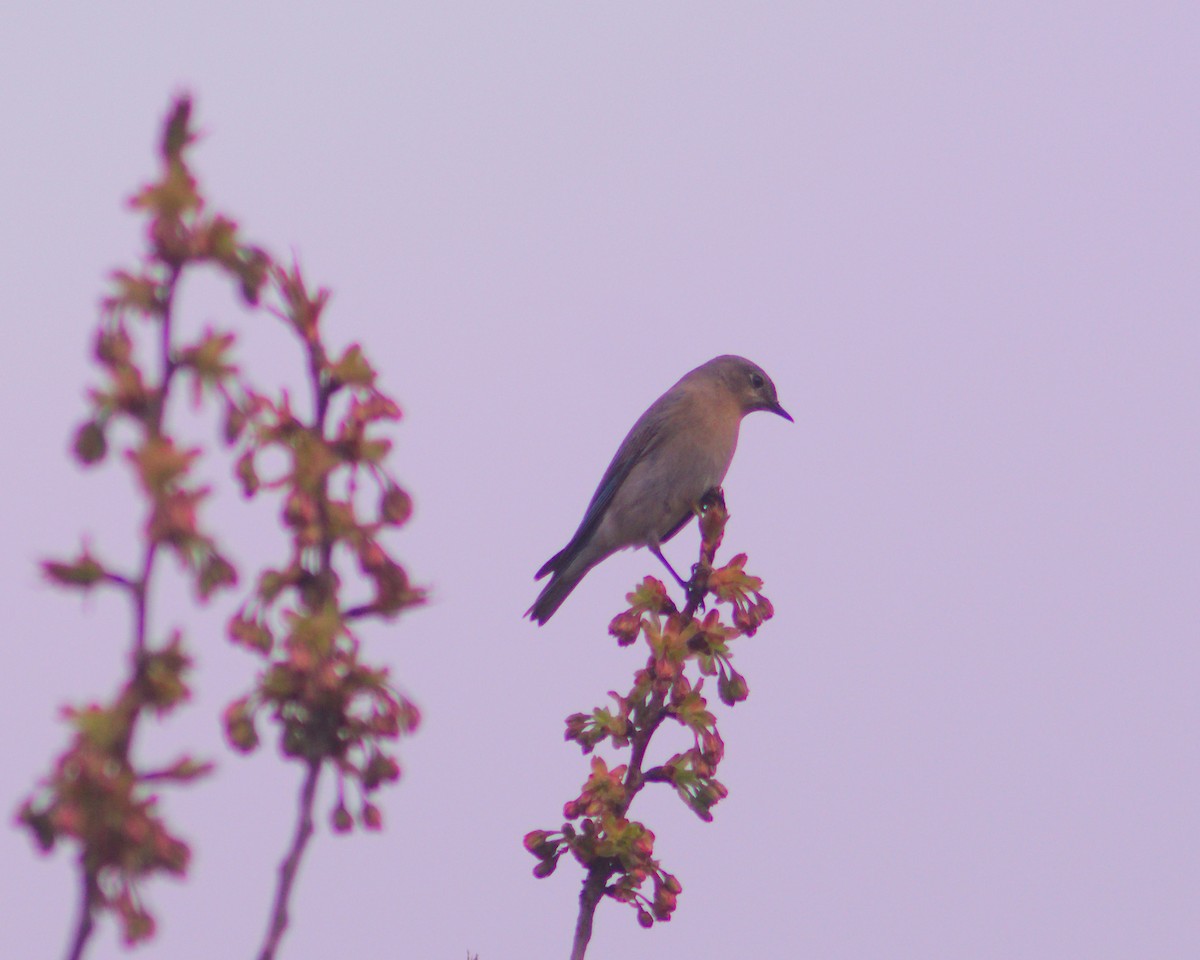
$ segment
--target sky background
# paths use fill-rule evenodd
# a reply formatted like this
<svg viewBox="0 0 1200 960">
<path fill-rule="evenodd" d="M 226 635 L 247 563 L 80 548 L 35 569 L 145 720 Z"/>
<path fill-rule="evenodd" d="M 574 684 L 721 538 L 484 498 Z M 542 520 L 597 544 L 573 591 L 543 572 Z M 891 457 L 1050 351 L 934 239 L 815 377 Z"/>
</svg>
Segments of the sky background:
<svg viewBox="0 0 1200 960">
<path fill-rule="evenodd" d="M 172 93 L 191 90 L 204 138 L 192 157 L 212 204 L 335 293 L 326 318 L 333 343 L 361 342 L 404 409 L 394 464 L 418 507 L 395 549 L 433 600 L 393 625 L 364 630 L 367 651 L 424 710 L 422 730 L 400 748 L 406 778 L 381 794 L 386 832 L 331 837 L 325 791 L 283 956 L 537 960 L 567 956 L 581 871 L 571 862 L 540 882 L 519 840 L 529 828 L 557 826 L 588 769 L 561 722 L 627 685 L 644 654 L 616 648 L 604 629 L 630 587 L 658 565 L 645 551 L 618 555 L 593 572 L 544 629 L 520 619 L 537 592 L 531 574 L 569 538 L 611 454 L 639 413 L 682 374 L 718 353 L 741 353 L 767 368 L 796 423 L 752 415 L 725 485 L 731 515 L 724 556 L 747 551 L 778 616 L 735 652 L 752 696 L 721 716 L 728 796 L 705 826 L 665 790 L 645 792 L 632 810 L 658 834 L 657 854 L 685 887 L 674 920 L 643 932 L 628 907 L 601 904 L 590 957 L 1193 958 L 1200 955 L 1200 681 L 1199 612 L 1200 9 L 1194 2 L 1093 3 L 829 3 L 12 4 L 0 16 L 0 194 L 5 344 L 0 580 L 9 621 L 0 686 L 0 918 L 9 957 L 59 957 L 76 902 L 70 854 L 41 857 L 9 817 L 67 740 L 58 708 L 112 695 L 129 641 L 123 601 L 62 595 L 39 581 L 37 559 L 73 551 L 84 533 L 108 557 L 130 556 L 140 518 L 123 464 L 84 474 L 66 454 L 95 373 L 87 358 L 107 273 L 138 255 L 142 228 L 123 200 L 155 171 L 154 143 Z M 215 777 L 162 795 L 165 816 L 195 849 L 190 877 L 147 886 L 162 932 L 139 956 L 175 960 L 254 955 L 293 820 L 301 770 L 280 761 L 273 740 L 249 760 L 224 747 L 217 719 L 224 704 L 249 687 L 258 661 L 224 641 L 221 625 L 236 597 L 198 613 L 170 575 L 153 616 L 157 633 L 182 624 L 197 662 L 194 701 L 138 743 L 147 762 L 185 752 L 218 761 Z M 246 570 L 283 555 L 272 517 L 225 494 L 204 515 Z M 243 363 L 265 379 L 293 383 L 297 353 L 281 330 L 262 320 L 245 329 Z M 241 322 L 224 286 L 201 280 L 184 289 L 184 324 Z M 113 923 L 105 921 L 90 957 L 119 954 Z M 685 567 L 697 545 L 692 528 L 666 550 Z"/>
</svg>

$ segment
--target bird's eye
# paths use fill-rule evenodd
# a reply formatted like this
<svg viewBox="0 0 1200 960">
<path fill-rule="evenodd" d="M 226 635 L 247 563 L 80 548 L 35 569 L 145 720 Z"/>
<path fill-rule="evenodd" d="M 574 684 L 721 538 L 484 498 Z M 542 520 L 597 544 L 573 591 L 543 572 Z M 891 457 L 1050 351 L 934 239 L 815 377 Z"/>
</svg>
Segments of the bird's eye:
<svg viewBox="0 0 1200 960">
<path fill-rule="evenodd" d="M 757 390 L 762 388 L 764 385 L 764 379 L 759 373 L 752 373 L 750 377 L 753 388 Z"/>
</svg>

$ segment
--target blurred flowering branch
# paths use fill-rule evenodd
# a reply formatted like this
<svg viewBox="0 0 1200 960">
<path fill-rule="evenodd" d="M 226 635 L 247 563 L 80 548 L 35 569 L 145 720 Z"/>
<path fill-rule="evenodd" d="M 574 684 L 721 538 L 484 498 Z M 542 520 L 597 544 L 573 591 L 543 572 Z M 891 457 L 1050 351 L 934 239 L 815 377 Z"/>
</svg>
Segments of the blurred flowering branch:
<svg viewBox="0 0 1200 960">
<path fill-rule="evenodd" d="M 616 708 L 598 708 L 566 718 L 566 739 L 578 742 L 586 755 L 607 740 L 614 748 L 631 750 L 627 763 L 612 767 L 599 756 L 591 760 L 591 772 L 579 796 L 563 805 L 566 821 L 558 831 L 533 830 L 524 837 L 524 844 L 537 860 L 534 876 L 549 877 L 563 854 L 569 851 L 585 869 L 571 960 L 582 960 L 591 936 L 594 913 L 603 896 L 632 905 L 642 926 L 670 919 L 682 886 L 653 856 L 654 832 L 626 816 L 634 799 L 647 783 L 669 783 L 687 806 L 705 822 L 712 820 L 711 808 L 728 793 L 715 775 L 725 748 L 703 693 L 705 677 L 716 676 L 718 698 L 731 707 L 749 696 L 745 679 L 732 667 L 730 642 L 741 636 L 751 636 L 774 613 L 769 601 L 761 595 L 762 580 L 744 573 L 745 555 L 738 555 L 718 570 L 712 567 L 728 516 L 719 489 L 708 496 L 700 522 L 702 540 L 699 560 L 689 584 L 684 609 L 678 610 L 661 581 L 648 576 L 627 598 L 631 606 L 612 620 L 609 631 L 623 647 L 643 637 L 650 651 L 646 665 L 636 672 L 631 692 L 623 696 L 610 692 Z M 647 769 L 646 755 L 655 732 L 669 718 L 693 734 L 693 747 Z M 724 623 L 717 608 L 698 621 L 695 614 L 708 596 L 732 607 L 731 623 Z M 695 664 L 701 676 L 693 683 L 686 674 L 688 664 Z M 653 893 L 648 897 L 640 888 L 650 879 Z"/>
<path fill-rule="evenodd" d="M 272 267 L 271 276 L 283 303 L 273 311 L 299 337 L 306 350 L 314 410 L 306 420 L 292 411 L 287 394 L 273 401 L 249 392 L 243 405 L 230 407 L 229 420 L 248 425 L 247 431 L 229 430 L 230 441 L 244 446 L 236 469 L 248 498 L 267 488 L 284 490 L 283 522 L 293 539 L 286 565 L 262 572 L 252 599 L 233 616 L 229 625 L 230 638 L 261 656 L 268 664 L 253 690 L 226 709 L 227 738 L 236 749 L 247 753 L 259 745 L 255 716 L 266 710 L 281 726 L 281 750 L 306 766 L 295 839 L 282 864 L 267 934 L 259 957 L 273 958 L 288 922 L 287 905 L 302 853 L 311 835 L 316 785 L 325 764 L 337 772 L 337 803 L 331 816 L 334 831 L 349 832 L 355 823 L 346 803 L 347 784 L 358 787 L 359 822 L 370 831 L 382 828 L 382 814 L 369 798 L 382 784 L 399 779 L 400 769 L 387 743 L 417 728 L 418 708 L 389 687 L 387 670 L 365 666 L 350 623 L 371 616 L 389 619 L 424 600 L 423 592 L 410 584 L 406 572 L 383 548 L 381 534 L 408 521 L 412 501 L 383 466 L 391 442 L 373 435 L 374 426 L 400 418 L 397 404 L 375 387 L 376 376 L 357 344 L 330 360 L 321 339 L 319 323 L 329 293 L 308 291 L 298 270 Z M 351 603 L 344 598 L 334 552 L 340 548 L 343 556 L 353 557 L 372 590 L 368 598 Z M 261 481 L 257 473 L 259 458 L 273 448 L 283 454 L 287 467 L 281 476 Z M 360 507 L 359 480 L 365 475 L 375 489 L 369 512 Z M 333 424 L 330 402 L 345 394 L 344 414 Z"/>
<path fill-rule="evenodd" d="M 73 590 L 116 589 L 131 598 L 129 676 L 112 702 L 65 710 L 75 736 L 37 791 L 23 803 L 17 816 L 45 852 L 64 840 L 78 845 L 81 894 L 79 915 L 66 956 L 82 957 L 99 912 L 115 912 L 127 944 L 150 938 L 156 923 L 141 897 L 141 884 L 155 872 L 185 873 L 191 850 L 160 819 L 150 783 L 192 781 L 212 768 L 185 756 L 163 769 L 138 769 L 130 757 L 137 725 L 148 709 L 162 716 L 189 696 L 185 675 L 191 662 L 178 629 L 156 642 L 150 624 L 151 582 L 163 551 L 173 553 L 189 577 L 200 602 L 239 582 L 236 568 L 199 524 L 199 508 L 210 492 L 192 478 L 201 450 L 181 446 L 166 425 L 169 403 L 182 376 L 197 405 L 208 396 L 224 408 L 223 441 L 239 452 L 235 474 L 246 497 L 278 490 L 293 549 L 286 565 L 260 573 L 253 594 L 229 621 L 230 638 L 261 656 L 266 663 L 252 690 L 225 710 L 225 729 L 232 746 L 245 753 L 257 745 L 256 715 L 267 710 L 281 729 L 283 752 L 305 765 L 295 839 L 284 860 L 261 957 L 273 957 L 286 927 L 288 900 L 313 823 L 312 811 L 320 772 L 329 764 L 338 774 L 338 800 L 331 817 L 335 831 L 347 832 L 354 824 L 345 802 L 347 783 L 359 791 L 359 821 L 370 830 L 381 827 L 380 810 L 367 798 L 384 783 L 399 779 L 399 768 L 387 745 L 417 725 L 417 709 L 390 687 L 387 670 L 365 665 L 349 622 L 371 617 L 390 619 L 424 598 L 380 542 L 385 532 L 407 521 L 412 502 L 385 467 L 390 442 L 374 435 L 380 424 L 399 419 L 399 408 L 375 386 L 375 373 L 357 344 L 331 359 L 318 327 L 328 291 L 310 292 L 296 267 L 282 269 L 260 248 L 244 243 L 233 220 L 207 213 L 185 155 L 193 140 L 190 99 L 173 104 L 161 140 L 162 175 L 131 200 L 148 218 L 148 252 L 137 270 L 114 273 L 115 291 L 106 299 L 94 351 L 105 378 L 91 393 L 91 414 L 75 435 L 74 456 L 86 466 L 105 460 L 111 436 L 131 429 L 134 439 L 124 450 L 147 505 L 137 572 L 115 570 L 85 547 L 76 557 L 42 564 L 47 579 Z M 313 403 L 307 419 L 293 412 L 287 392 L 272 398 L 258 391 L 233 361 L 234 333 L 206 329 L 195 342 L 180 342 L 172 320 L 179 282 L 188 271 L 207 264 L 234 280 L 246 305 L 262 302 L 303 342 Z M 369 596 L 347 601 L 335 561 L 338 556 L 356 557 L 363 577 L 344 577 L 347 584 L 369 583 Z M 268 450 L 283 452 L 287 466 L 277 477 L 259 480 L 257 461 Z M 377 493 L 366 509 L 358 486 L 365 475 Z"/>
</svg>

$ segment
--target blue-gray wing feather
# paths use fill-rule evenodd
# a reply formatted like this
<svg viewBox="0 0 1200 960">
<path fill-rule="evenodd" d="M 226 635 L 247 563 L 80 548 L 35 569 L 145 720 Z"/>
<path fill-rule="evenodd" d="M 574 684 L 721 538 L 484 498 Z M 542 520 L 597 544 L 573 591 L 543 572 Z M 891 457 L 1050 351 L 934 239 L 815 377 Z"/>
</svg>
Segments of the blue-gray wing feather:
<svg viewBox="0 0 1200 960">
<path fill-rule="evenodd" d="M 540 579 L 551 572 L 563 569 L 594 533 L 609 506 L 634 467 L 648 456 L 662 443 L 665 433 L 661 428 L 670 410 L 679 403 L 679 395 L 668 392 L 658 399 L 639 419 L 624 440 L 606 470 L 591 500 L 579 527 L 567 545 L 544 564 L 535 575 L 535 579 Z M 671 532 L 672 537 L 687 522 L 685 516 Z"/>
</svg>

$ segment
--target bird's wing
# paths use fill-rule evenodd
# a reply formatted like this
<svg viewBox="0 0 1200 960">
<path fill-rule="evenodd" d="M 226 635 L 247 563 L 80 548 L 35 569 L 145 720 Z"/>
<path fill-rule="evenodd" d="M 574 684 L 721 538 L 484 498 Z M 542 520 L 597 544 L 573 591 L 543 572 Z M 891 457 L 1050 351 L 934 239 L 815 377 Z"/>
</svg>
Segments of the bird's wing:
<svg viewBox="0 0 1200 960">
<path fill-rule="evenodd" d="M 669 412 L 679 401 L 679 396 L 668 393 L 657 400 L 638 420 L 623 441 L 604 474 L 577 530 L 566 547 L 547 561 L 534 577 L 538 580 L 552 571 L 558 570 L 573 558 L 578 549 L 588 542 L 603 518 L 605 512 L 633 468 L 661 444 L 665 434 L 661 427 Z"/>
</svg>

